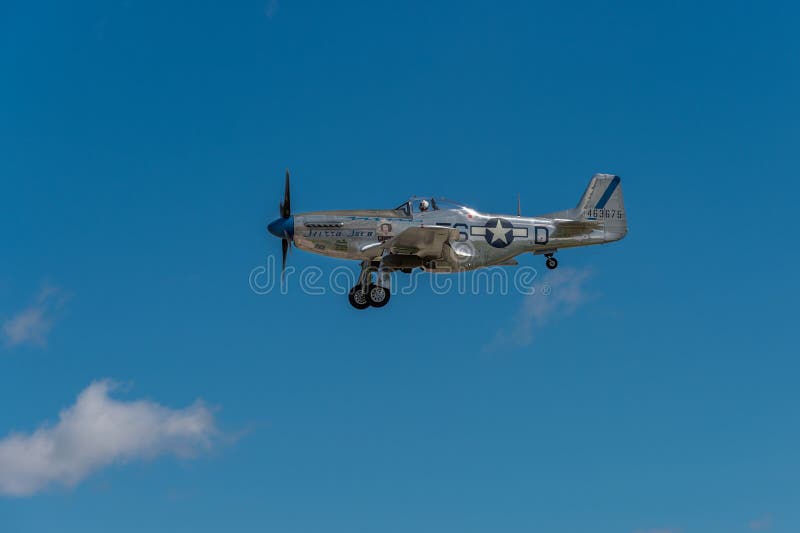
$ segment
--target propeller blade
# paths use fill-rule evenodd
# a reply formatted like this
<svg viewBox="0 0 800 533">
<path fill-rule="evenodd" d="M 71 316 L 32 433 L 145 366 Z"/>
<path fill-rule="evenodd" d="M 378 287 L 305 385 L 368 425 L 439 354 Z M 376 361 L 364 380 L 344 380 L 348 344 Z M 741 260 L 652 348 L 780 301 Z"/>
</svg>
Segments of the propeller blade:
<svg viewBox="0 0 800 533">
<path fill-rule="evenodd" d="M 289 236 L 288 232 L 284 231 L 284 241 L 285 239 L 288 243 L 288 250 L 291 255 L 293 247 L 292 244 L 292 240 Z"/>
<path fill-rule="evenodd" d="M 285 176 L 285 186 L 284 199 L 281 205 L 281 215 L 283 218 L 287 218 L 291 215 L 290 192 L 290 174 L 287 168 Z"/>
<path fill-rule="evenodd" d="M 282 239 L 282 277 L 284 273 L 286 268 L 286 264 L 287 252 L 289 245 L 289 241 L 285 239 Z"/>
</svg>

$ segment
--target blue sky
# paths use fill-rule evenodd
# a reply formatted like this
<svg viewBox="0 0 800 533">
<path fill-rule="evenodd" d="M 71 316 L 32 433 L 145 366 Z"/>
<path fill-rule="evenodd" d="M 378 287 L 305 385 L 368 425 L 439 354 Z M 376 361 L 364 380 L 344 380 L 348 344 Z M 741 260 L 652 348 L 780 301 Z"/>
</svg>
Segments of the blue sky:
<svg viewBox="0 0 800 533">
<path fill-rule="evenodd" d="M 0 406 L 0 532 L 81 531 L 471 532 L 638 533 L 794 532 L 800 529 L 800 434 L 796 324 L 798 254 L 794 232 L 800 135 L 799 8 L 788 2 L 571 3 L 373 2 L 362 4 L 260 0 L 224 5 L 207 2 L 7 2 L 0 6 L 0 238 Z M 491 212 L 513 212 L 519 191 L 525 215 L 572 207 L 595 171 L 622 175 L 630 232 L 619 244 L 560 252 L 560 277 L 544 272 L 541 257 L 521 257 L 553 290 L 551 300 L 517 294 L 435 294 L 427 285 L 379 310 L 357 312 L 339 295 L 253 294 L 247 276 L 281 245 L 263 229 L 277 213 L 284 167 L 293 169 L 293 210 L 395 206 L 411 194 L 446 195 Z M 333 269 L 339 262 L 294 251 L 291 266 Z M 32 445 L 53 446 L 50 455 L 31 452 Z"/>
</svg>

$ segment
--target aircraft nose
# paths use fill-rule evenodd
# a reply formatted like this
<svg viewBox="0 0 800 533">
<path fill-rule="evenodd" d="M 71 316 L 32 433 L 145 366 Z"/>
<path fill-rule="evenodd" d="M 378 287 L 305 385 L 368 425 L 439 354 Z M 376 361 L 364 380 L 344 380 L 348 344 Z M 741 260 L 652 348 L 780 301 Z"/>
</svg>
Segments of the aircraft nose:
<svg viewBox="0 0 800 533">
<path fill-rule="evenodd" d="M 275 236 L 280 238 L 284 238 L 288 235 L 289 240 L 293 239 L 294 227 L 294 220 L 292 216 L 285 218 L 280 218 L 273 221 L 267 226 L 268 231 Z"/>
</svg>

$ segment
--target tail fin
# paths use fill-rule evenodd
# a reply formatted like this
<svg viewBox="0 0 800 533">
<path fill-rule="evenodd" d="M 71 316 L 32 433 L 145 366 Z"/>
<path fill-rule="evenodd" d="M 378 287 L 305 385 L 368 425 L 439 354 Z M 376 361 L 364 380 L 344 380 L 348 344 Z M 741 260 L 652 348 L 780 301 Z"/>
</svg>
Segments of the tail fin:
<svg viewBox="0 0 800 533">
<path fill-rule="evenodd" d="M 579 203 L 576 208 L 578 218 L 582 220 L 598 221 L 604 223 L 606 235 L 606 240 L 614 240 L 622 238 L 627 232 L 627 223 L 620 180 L 618 176 L 607 174 L 596 174 L 592 178 Z"/>
</svg>

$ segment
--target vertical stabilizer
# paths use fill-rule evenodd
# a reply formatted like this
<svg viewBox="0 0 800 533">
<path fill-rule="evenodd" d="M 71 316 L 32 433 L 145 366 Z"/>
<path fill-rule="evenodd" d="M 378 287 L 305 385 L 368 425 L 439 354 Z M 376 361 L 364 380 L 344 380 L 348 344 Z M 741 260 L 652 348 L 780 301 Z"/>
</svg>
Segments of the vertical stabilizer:
<svg viewBox="0 0 800 533">
<path fill-rule="evenodd" d="M 596 174 L 592 178 L 579 203 L 576 208 L 578 218 L 582 220 L 603 222 L 606 234 L 606 240 L 616 240 L 622 238 L 627 232 L 627 223 L 620 177 L 608 174 Z"/>
</svg>

